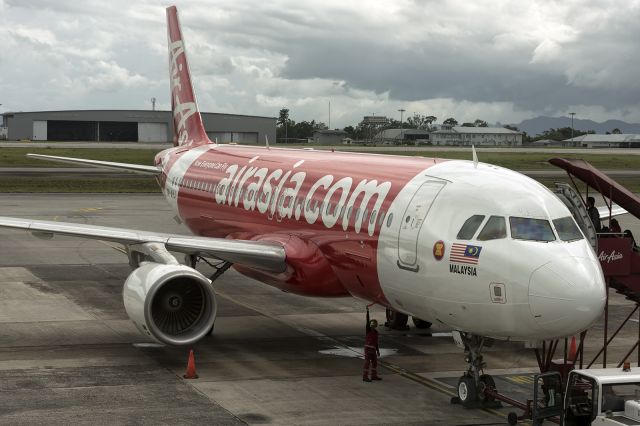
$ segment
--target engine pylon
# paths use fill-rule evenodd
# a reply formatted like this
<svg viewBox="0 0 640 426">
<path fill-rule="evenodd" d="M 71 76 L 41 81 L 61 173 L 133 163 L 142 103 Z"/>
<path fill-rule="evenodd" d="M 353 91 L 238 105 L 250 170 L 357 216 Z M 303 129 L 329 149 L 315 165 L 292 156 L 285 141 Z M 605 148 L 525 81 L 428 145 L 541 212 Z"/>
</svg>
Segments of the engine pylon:
<svg viewBox="0 0 640 426">
<path fill-rule="evenodd" d="M 195 361 L 194 352 L 192 348 L 189 353 L 188 360 L 187 369 L 184 375 L 183 374 L 183 378 L 188 379 L 196 379 L 199 377 L 196 372 Z"/>
</svg>

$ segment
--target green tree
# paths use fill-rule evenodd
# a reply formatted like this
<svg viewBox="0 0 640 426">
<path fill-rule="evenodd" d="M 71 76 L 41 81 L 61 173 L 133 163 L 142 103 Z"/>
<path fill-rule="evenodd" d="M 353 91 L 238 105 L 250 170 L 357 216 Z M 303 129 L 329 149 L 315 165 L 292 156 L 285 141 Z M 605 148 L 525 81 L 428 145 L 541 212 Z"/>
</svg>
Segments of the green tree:
<svg viewBox="0 0 640 426">
<path fill-rule="evenodd" d="M 431 130 L 431 124 L 438 119 L 434 116 L 429 116 L 416 113 L 412 116 L 407 118 L 406 124 L 405 128 L 411 128 L 423 130 Z"/>
<path fill-rule="evenodd" d="M 622 134 L 621 130 L 619 128 L 615 128 L 610 132 L 613 134 Z"/>
<path fill-rule="evenodd" d="M 475 123 L 465 122 L 460 126 L 465 127 L 477 127 L 473 124 Z"/>
<path fill-rule="evenodd" d="M 289 109 L 287 108 L 282 108 L 279 112 L 279 117 L 277 121 L 277 125 L 284 126 L 289 120 Z"/>
<path fill-rule="evenodd" d="M 284 140 L 288 139 L 289 135 L 289 128 L 296 122 L 292 122 L 289 118 L 289 108 L 282 108 L 279 112 L 279 116 L 277 120 L 276 133 L 276 138 L 279 140 Z"/>
<path fill-rule="evenodd" d="M 356 138 L 356 129 L 352 126 L 351 125 L 344 127 L 342 130 L 346 132 L 348 137 L 354 139 Z"/>
<path fill-rule="evenodd" d="M 451 117 L 444 120 L 443 124 L 447 125 L 456 126 L 458 125 L 458 121 L 455 118 Z"/>
<path fill-rule="evenodd" d="M 488 127 L 488 125 L 486 121 L 480 119 L 476 119 L 473 124 L 476 127 Z"/>
</svg>

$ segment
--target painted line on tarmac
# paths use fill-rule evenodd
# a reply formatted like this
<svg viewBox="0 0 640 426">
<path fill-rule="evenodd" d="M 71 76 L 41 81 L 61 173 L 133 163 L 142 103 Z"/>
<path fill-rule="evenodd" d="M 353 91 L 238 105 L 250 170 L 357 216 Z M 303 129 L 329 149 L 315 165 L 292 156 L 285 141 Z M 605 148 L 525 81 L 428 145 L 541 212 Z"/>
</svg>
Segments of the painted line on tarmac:
<svg viewBox="0 0 640 426">
<path fill-rule="evenodd" d="M 331 341 L 332 343 L 345 349 L 356 353 L 362 357 L 363 351 L 357 351 L 336 339 L 305 327 L 302 327 L 290 321 L 285 320 L 256 307 L 240 301 L 216 288 L 216 294 L 221 296 L 228 300 L 241 306 L 259 313 L 273 320 L 281 323 L 305 334 Z M 396 373 L 402 377 L 408 379 L 451 397 L 457 396 L 457 394 L 449 388 L 433 379 L 426 378 L 393 364 L 384 361 L 378 360 L 378 364 Z M 506 415 L 493 409 L 482 408 L 482 410 L 498 417 L 503 421 Z"/>
<path fill-rule="evenodd" d="M 426 378 L 396 365 L 391 364 L 384 361 L 378 361 L 378 363 L 386 368 L 395 372 L 401 376 L 451 397 L 458 397 L 457 393 L 447 386 L 433 379 Z M 504 420 L 505 416 L 503 413 L 489 408 L 480 408 L 486 412 L 492 414 Z"/>
</svg>

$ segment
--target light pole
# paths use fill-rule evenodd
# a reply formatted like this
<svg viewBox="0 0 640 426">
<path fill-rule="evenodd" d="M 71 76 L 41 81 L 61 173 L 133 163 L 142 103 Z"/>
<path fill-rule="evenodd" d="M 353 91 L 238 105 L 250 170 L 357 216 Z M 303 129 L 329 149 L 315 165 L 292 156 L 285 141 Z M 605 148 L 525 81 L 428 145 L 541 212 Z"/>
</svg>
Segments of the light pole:
<svg viewBox="0 0 640 426">
<path fill-rule="evenodd" d="M 401 115 L 401 139 L 402 143 L 404 142 L 403 125 L 403 113 L 407 110 L 400 108 L 402 109 L 398 109 Z"/>
<path fill-rule="evenodd" d="M 571 116 L 571 139 L 572 145 L 576 146 L 575 145 L 575 141 L 573 140 L 574 136 L 574 125 L 573 123 L 574 117 L 576 113 L 575 112 L 571 112 L 569 113 Z"/>
</svg>

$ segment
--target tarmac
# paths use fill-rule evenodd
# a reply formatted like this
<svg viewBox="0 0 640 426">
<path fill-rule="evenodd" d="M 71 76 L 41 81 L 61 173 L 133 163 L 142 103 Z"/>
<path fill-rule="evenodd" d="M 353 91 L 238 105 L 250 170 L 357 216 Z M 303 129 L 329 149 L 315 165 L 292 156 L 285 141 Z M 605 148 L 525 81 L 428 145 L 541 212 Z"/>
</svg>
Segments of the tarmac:
<svg viewBox="0 0 640 426">
<path fill-rule="evenodd" d="M 193 347 L 199 379 L 183 379 L 189 349 L 161 346 L 140 335 L 126 315 L 122 301 L 122 285 L 130 271 L 125 255 L 113 244 L 67 237 L 42 241 L 23 231 L 0 230 L 0 424 L 22 425 L 113 424 L 150 425 L 173 424 L 262 424 L 295 425 L 363 424 L 478 425 L 503 424 L 512 407 L 469 410 L 450 403 L 459 376 L 466 368 L 462 351 L 454 345 L 448 329 L 395 331 L 381 327 L 382 382 L 364 383 L 361 379 L 365 302 L 360 300 L 307 298 L 282 292 L 229 270 L 215 284 L 219 307 L 214 334 Z M 92 194 L 1 194 L 0 215 L 189 234 L 185 227 L 173 221 L 173 214 L 161 195 Z M 489 373 L 495 376 L 499 390 L 521 400 L 532 397 L 532 375 L 537 365 L 533 351 L 513 342 L 497 342 L 484 353 Z M 620 360 L 637 339 L 639 324 L 637 320 L 625 328 L 608 353 L 609 365 Z M 611 330 L 633 309 L 634 305 L 612 291 L 609 326 Z M 602 321 L 589 332 L 585 359 L 590 359 L 602 344 Z M 384 310 L 375 308 L 372 316 L 384 323 Z M 623 219 L 622 228 L 633 226 L 630 219 Z M 197 267 L 207 274 L 206 264 Z"/>
</svg>

